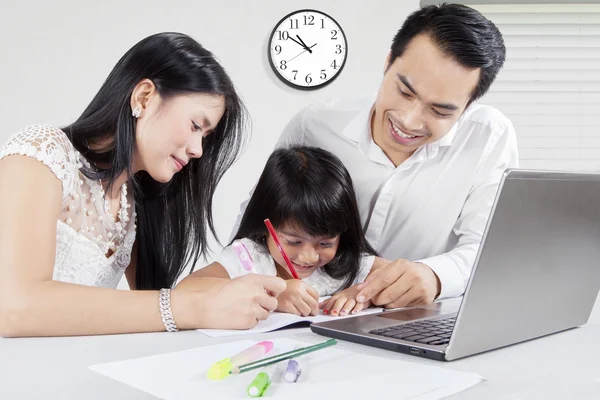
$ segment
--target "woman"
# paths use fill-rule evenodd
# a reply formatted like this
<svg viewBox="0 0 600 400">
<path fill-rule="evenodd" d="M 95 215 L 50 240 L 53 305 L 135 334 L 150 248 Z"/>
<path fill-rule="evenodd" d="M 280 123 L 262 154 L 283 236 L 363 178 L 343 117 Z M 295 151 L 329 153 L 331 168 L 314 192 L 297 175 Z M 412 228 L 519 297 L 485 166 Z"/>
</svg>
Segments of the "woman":
<svg viewBox="0 0 600 400">
<path fill-rule="evenodd" d="M 45 125 L 31 126 L 14 135 L 0 151 L 0 334 L 4 336 L 47 336 L 121 333 L 200 328 L 249 328 L 277 307 L 276 296 L 286 288 L 281 279 L 253 276 L 238 280 L 200 281 L 192 288 L 170 290 L 187 264 L 194 264 L 206 251 L 208 229 L 214 234 L 211 205 L 216 185 L 238 155 L 243 134 L 245 110 L 229 77 L 210 52 L 185 34 L 160 33 L 141 40 L 121 58 L 83 114 L 72 124 L 61 129 Z M 124 272 L 133 291 L 114 290 Z"/>
</svg>

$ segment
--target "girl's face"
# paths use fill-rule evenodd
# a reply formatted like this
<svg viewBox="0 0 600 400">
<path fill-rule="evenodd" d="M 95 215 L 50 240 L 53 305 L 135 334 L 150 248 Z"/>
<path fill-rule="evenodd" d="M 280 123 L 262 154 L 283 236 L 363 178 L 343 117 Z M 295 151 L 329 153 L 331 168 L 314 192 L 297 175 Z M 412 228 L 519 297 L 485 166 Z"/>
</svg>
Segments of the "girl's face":
<svg viewBox="0 0 600 400">
<path fill-rule="evenodd" d="M 222 117 L 225 110 L 224 97 L 204 94 L 179 95 L 164 102 L 152 87 L 146 94 L 143 101 L 133 103 L 132 106 L 143 104 L 142 112 L 137 122 L 136 139 L 135 166 L 137 170 L 146 170 L 155 181 L 166 183 L 192 159 L 201 157 L 203 151 L 202 144 L 203 138 L 210 134 Z"/>
<path fill-rule="evenodd" d="M 285 252 L 292 263 L 296 271 L 301 279 L 310 276 L 313 272 L 329 263 L 335 256 L 339 245 L 340 237 L 339 235 L 332 237 L 321 236 L 315 237 L 308 234 L 300 229 L 285 224 L 276 229 L 277 235 Z M 269 251 L 278 266 L 278 270 L 285 270 L 291 279 L 291 273 L 290 273 L 283 258 L 270 234 L 267 237 L 267 243 Z"/>
</svg>

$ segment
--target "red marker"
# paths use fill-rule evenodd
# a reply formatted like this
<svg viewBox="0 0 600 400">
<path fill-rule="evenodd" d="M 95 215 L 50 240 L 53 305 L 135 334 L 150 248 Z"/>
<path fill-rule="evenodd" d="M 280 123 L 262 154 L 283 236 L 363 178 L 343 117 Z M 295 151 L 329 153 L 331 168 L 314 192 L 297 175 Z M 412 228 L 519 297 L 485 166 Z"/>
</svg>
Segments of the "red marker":
<svg viewBox="0 0 600 400">
<path fill-rule="evenodd" d="M 285 252 L 278 238 L 273 226 L 268 218 L 263 221 L 264 222 L 281 254 L 286 264 L 294 279 L 300 279 L 297 273 L 288 257 Z"/>
</svg>

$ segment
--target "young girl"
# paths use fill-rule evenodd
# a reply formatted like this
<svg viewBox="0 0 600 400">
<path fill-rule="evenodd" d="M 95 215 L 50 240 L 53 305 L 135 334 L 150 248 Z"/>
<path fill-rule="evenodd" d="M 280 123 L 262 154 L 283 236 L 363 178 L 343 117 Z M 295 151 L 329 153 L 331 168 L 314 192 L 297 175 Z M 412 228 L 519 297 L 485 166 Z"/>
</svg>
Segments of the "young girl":
<svg viewBox="0 0 600 400">
<path fill-rule="evenodd" d="M 367 304 L 357 303 L 355 299 L 357 292 L 354 286 L 362 282 L 372 269 L 379 267 L 385 261 L 375 257 L 375 252 L 366 240 L 361 225 L 352 181 L 348 172 L 337 157 L 325 150 L 312 147 L 296 147 L 289 149 L 276 150 L 269 158 L 246 209 L 232 244 L 224 249 L 216 262 L 194 273 L 179 285 L 183 285 L 195 277 L 212 277 L 233 278 L 249 273 L 241 266 L 233 246 L 236 242 L 244 245 L 248 251 L 258 274 L 277 276 L 286 279 L 287 288 L 278 298 L 278 311 L 302 315 L 316 315 L 319 311 L 319 297 L 331 295 L 335 296 L 321 304 L 324 314 L 341 315 L 360 312 Z M 283 248 L 301 280 L 294 280 L 264 222 L 266 218 L 270 219 Z"/>
<path fill-rule="evenodd" d="M 286 287 L 282 279 L 253 276 L 234 280 L 198 281 L 187 290 L 170 292 L 171 287 L 188 263 L 193 263 L 205 252 L 209 230 L 214 233 L 211 206 L 216 185 L 235 159 L 243 137 L 245 110 L 228 75 L 211 53 L 190 37 L 180 33 L 160 33 L 144 39 L 130 49 L 118 62 L 96 95 L 77 120 L 62 129 L 48 125 L 35 125 L 18 132 L 0 150 L 0 336 L 56 336 L 121 333 L 201 328 L 249 328 L 268 316 L 277 303 L 275 296 Z M 115 290 L 124 273 L 130 283 L 131 291 Z"/>
</svg>

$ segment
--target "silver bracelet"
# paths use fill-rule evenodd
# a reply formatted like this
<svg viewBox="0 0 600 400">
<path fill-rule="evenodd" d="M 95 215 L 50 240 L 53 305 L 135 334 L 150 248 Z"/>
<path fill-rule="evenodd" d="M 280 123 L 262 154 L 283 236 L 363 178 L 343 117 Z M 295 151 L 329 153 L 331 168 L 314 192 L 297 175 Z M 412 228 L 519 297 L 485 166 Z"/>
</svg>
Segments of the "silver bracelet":
<svg viewBox="0 0 600 400">
<path fill-rule="evenodd" d="M 159 303 L 162 321 L 165 327 L 168 332 L 177 332 L 178 330 L 172 315 L 170 297 L 171 299 L 171 289 L 160 289 Z"/>
</svg>

